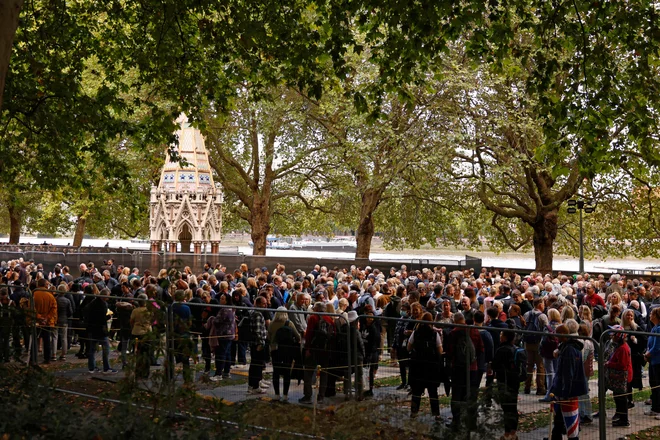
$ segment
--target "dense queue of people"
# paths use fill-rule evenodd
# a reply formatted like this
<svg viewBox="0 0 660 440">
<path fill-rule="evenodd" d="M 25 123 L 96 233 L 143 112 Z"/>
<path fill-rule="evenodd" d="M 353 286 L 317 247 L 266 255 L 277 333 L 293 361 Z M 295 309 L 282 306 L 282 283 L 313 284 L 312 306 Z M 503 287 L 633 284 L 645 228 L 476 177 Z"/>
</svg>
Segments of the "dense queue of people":
<svg viewBox="0 0 660 440">
<path fill-rule="evenodd" d="M 41 344 L 45 363 L 65 359 L 70 347 L 79 346 L 77 356 L 88 360 L 89 373 L 97 373 L 96 354 L 99 344 L 102 348 L 103 373 L 116 373 L 109 363 L 110 339 L 116 340 L 123 369 L 128 365 L 130 353 L 135 353 L 135 377 L 148 378 L 151 365 L 159 365 L 169 307 L 172 314 L 173 362 L 182 364 L 184 381 L 192 382 L 191 362 L 203 362 L 205 375 L 211 383 L 229 379 L 232 367 L 249 362 L 248 394 L 260 395 L 272 386 L 278 400 L 287 401 L 292 379 L 303 383 L 302 404 L 319 403 L 337 394 L 342 379 L 344 393 L 355 392 L 359 399 L 374 397 L 375 379 L 384 352 L 398 365 L 401 382 L 397 388 L 411 394 L 411 418 L 418 416 L 422 395 L 429 394 L 431 413 L 440 421 L 439 390 L 451 398 L 451 429 L 475 428 L 477 408 L 498 403 L 502 409 L 506 440 L 517 438 L 519 392 L 539 395 L 539 402 L 554 404 L 555 418 L 551 439 L 578 438 L 580 424 L 593 423 L 588 380 L 594 376 L 595 348 L 589 337 L 597 340 L 606 329 L 614 329 L 601 351 L 605 364 L 605 382 L 617 405 L 613 426 L 630 426 L 628 410 L 634 406 L 633 391 L 642 388 L 643 367 L 648 363 L 652 394 L 646 414 L 660 420 L 660 340 L 625 333 L 640 331 L 660 333 L 660 283 L 614 275 L 607 279 L 602 275 L 552 276 L 533 272 L 525 277 L 510 271 L 469 270 L 449 272 L 443 267 L 410 271 L 404 266 L 383 273 L 376 269 L 315 267 L 309 274 L 297 269 L 290 274 L 280 263 L 273 269 L 242 266 L 231 272 L 220 264 L 206 264 L 202 272 L 162 270 L 156 275 L 134 268 L 115 267 L 111 259 L 99 268 L 82 264 L 76 277 L 59 264 L 48 275 L 40 265 L 23 261 L 2 262 L 3 286 L 0 290 L 0 361 L 18 360 L 31 343 Z M 267 363 L 273 366 L 272 383 L 263 378 Z M 30 327 L 35 320 L 38 340 L 31 341 Z M 318 376 L 317 394 L 312 393 Z"/>
</svg>

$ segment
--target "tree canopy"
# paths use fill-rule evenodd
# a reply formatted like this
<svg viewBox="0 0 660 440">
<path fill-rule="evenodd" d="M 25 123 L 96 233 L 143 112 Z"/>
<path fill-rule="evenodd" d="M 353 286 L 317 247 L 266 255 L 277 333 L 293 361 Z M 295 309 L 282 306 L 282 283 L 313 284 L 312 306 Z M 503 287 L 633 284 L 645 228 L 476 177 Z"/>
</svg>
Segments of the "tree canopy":
<svg viewBox="0 0 660 440">
<path fill-rule="evenodd" d="M 423 244 L 435 235 L 458 235 L 455 225 L 482 225 L 481 232 L 464 230 L 463 235 L 500 234 L 500 243 L 515 248 L 533 243 L 539 269 L 550 270 L 557 234 L 573 235 L 563 216 L 564 202 L 570 197 L 602 195 L 608 203 L 645 220 L 641 231 L 627 234 L 636 238 L 655 230 L 653 203 L 657 186 L 646 168 L 660 165 L 657 147 L 660 31 L 657 4 L 646 0 L 619 2 L 514 0 L 506 3 L 485 1 L 396 3 L 370 0 L 317 2 L 308 0 L 203 2 L 188 0 L 128 2 L 113 0 L 106 2 L 37 0 L 25 6 L 21 0 L 0 0 L 0 171 L 7 207 L 20 206 L 17 195 L 36 190 L 58 190 L 67 179 L 76 182 L 88 159 L 113 163 L 106 147 L 124 138 L 140 149 L 170 142 L 174 118 L 183 110 L 222 147 L 216 161 L 220 181 L 236 196 L 235 212 L 249 222 L 264 213 L 258 239 L 268 233 L 272 216 L 295 203 L 311 208 L 309 193 L 329 204 L 313 206 L 318 212 L 345 202 L 342 222 L 350 218 L 358 229 L 359 256 L 369 256 L 368 238 L 379 228 L 390 233 L 393 243 Z M 296 124 L 290 132 L 274 130 L 266 115 L 288 113 L 282 102 L 295 103 Z M 321 144 L 338 166 L 323 175 L 307 161 Z M 314 174 L 302 184 L 289 176 L 293 161 Z M 282 157 L 276 158 L 280 143 L 269 143 L 269 132 L 284 137 Z M 425 228 L 401 227 L 395 217 L 423 224 Z M 608 194 L 597 187 L 610 179 L 616 182 Z M 626 236 L 614 223 L 601 231 Z M 274 90 L 300 95 L 273 99 Z M 363 64 L 362 76 L 356 76 L 355 57 Z M 138 109 L 147 109 L 148 117 L 134 118 Z M 387 202 L 387 222 L 379 212 Z M 413 206 L 428 216 L 412 216 Z M 489 219 L 487 228 L 472 218 Z M 440 196 L 430 184 L 443 185 Z M 444 169 L 445 175 L 427 169 Z"/>
</svg>

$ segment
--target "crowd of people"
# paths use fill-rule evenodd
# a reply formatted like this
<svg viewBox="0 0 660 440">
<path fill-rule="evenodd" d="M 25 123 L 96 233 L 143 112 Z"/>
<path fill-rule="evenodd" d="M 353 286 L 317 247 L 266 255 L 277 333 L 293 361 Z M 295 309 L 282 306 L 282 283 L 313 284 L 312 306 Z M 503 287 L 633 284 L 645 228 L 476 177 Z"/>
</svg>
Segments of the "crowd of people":
<svg viewBox="0 0 660 440">
<path fill-rule="evenodd" d="M 613 393 L 616 406 L 612 426 L 630 426 L 628 410 L 635 405 L 633 391 L 641 388 L 646 363 L 651 389 L 650 409 L 644 413 L 660 420 L 660 340 L 629 332 L 660 333 L 660 282 L 622 277 L 546 275 L 534 272 L 524 277 L 513 272 L 482 269 L 449 272 L 443 267 L 408 271 L 406 265 L 384 272 L 368 267 L 328 268 L 317 266 L 308 273 L 298 269 L 289 274 L 280 263 L 274 269 L 241 267 L 229 272 L 222 264 L 206 264 L 200 274 L 189 270 L 162 270 L 157 274 L 114 265 L 111 259 L 100 267 L 82 264 L 74 278 L 67 267 L 55 266 L 50 273 L 31 261 L 2 262 L 3 285 L 0 289 L 0 361 L 20 360 L 24 350 L 41 345 L 45 363 L 66 359 L 69 348 L 79 346 L 77 356 L 88 361 L 89 373 L 117 373 L 109 363 L 110 339 L 116 340 L 123 369 L 128 366 L 134 352 L 136 378 L 148 378 L 152 365 L 159 365 L 168 321 L 174 345 L 172 362 L 181 363 L 185 382 L 192 382 L 191 361 L 204 363 L 204 374 L 212 383 L 228 379 L 232 368 L 249 362 L 248 394 L 260 395 L 272 386 L 277 399 L 287 401 L 292 379 L 303 383 L 302 404 L 319 403 L 341 391 L 336 382 L 343 379 L 343 393 L 355 392 L 359 400 L 373 397 L 378 366 L 385 352 L 398 367 L 401 381 L 397 388 L 411 394 L 411 418 L 418 416 L 422 396 L 428 394 L 432 414 L 440 421 L 439 390 L 451 398 L 451 429 L 475 428 L 477 407 L 495 402 L 502 408 L 506 440 L 517 438 L 519 392 L 538 395 L 539 401 L 554 405 L 555 418 L 551 439 L 578 438 L 580 425 L 593 423 L 589 383 L 594 374 L 595 356 L 603 355 L 605 384 Z M 592 341 L 611 328 L 611 335 L 598 351 Z M 96 350 L 102 346 L 103 370 L 97 369 Z M 273 366 L 272 383 L 263 378 L 267 363 Z M 32 341 L 32 324 L 36 325 L 37 340 Z M 317 394 L 312 391 L 318 375 Z"/>
</svg>

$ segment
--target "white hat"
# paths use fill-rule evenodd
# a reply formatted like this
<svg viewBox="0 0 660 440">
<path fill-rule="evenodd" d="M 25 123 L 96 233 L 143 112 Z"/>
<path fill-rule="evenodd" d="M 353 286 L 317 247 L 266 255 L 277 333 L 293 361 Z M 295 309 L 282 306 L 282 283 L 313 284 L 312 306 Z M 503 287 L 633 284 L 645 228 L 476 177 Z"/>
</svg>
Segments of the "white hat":
<svg viewBox="0 0 660 440">
<path fill-rule="evenodd" d="M 349 323 L 351 323 L 357 320 L 358 318 L 358 313 L 355 311 L 349 311 L 348 314 L 347 313 Z"/>
</svg>

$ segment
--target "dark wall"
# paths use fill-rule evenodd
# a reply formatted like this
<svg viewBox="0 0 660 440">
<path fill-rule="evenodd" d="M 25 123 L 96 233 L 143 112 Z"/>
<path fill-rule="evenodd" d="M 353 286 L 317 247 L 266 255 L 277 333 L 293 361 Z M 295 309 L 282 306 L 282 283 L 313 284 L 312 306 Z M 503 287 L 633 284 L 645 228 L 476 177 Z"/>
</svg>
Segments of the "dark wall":
<svg viewBox="0 0 660 440">
<path fill-rule="evenodd" d="M 274 257 L 242 255 L 237 253 L 219 254 L 215 255 L 205 254 L 173 254 L 142 252 L 96 252 L 98 253 L 28 251 L 24 252 L 6 251 L 0 250 L 0 260 L 4 261 L 21 258 L 27 260 L 32 259 L 37 263 L 43 263 L 45 271 L 50 271 L 58 263 L 69 266 L 73 275 L 77 274 L 79 264 L 93 262 L 96 267 L 100 267 L 108 259 L 114 259 L 116 265 L 137 267 L 142 271 L 148 269 L 155 274 L 162 268 L 173 268 L 182 269 L 188 265 L 195 274 L 201 272 L 206 261 L 212 265 L 222 263 L 231 271 L 238 269 L 241 264 L 245 263 L 251 268 L 266 266 L 272 273 L 276 264 L 284 264 L 289 273 L 297 269 L 307 272 L 311 271 L 315 265 L 325 266 L 329 269 L 338 268 L 350 268 L 351 264 L 363 268 L 367 266 L 389 273 L 389 269 L 394 266 L 398 271 L 402 265 L 406 265 L 409 270 L 419 270 L 425 267 L 445 266 L 448 271 L 468 268 L 481 269 L 481 259 L 469 258 L 465 260 L 433 260 L 425 259 L 403 260 L 394 259 L 388 261 L 361 259 L 322 258 L 304 257 Z"/>
</svg>

